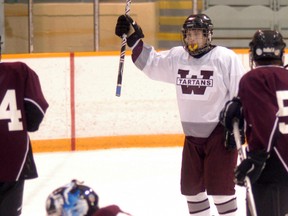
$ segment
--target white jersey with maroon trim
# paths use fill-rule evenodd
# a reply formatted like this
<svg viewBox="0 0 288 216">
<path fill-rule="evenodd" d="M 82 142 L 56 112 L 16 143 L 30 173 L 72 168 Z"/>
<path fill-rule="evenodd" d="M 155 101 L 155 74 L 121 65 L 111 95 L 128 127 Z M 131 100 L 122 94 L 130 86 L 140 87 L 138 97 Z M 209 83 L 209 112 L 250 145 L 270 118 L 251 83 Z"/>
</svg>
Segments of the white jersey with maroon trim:
<svg viewBox="0 0 288 216">
<path fill-rule="evenodd" d="M 183 47 L 179 46 L 166 51 L 156 52 L 154 48 L 140 41 L 133 50 L 132 54 L 132 58 L 136 66 L 152 79 L 171 83 L 176 86 L 178 105 L 183 129 L 186 136 L 202 137 L 205 138 L 209 136 L 218 123 L 219 113 L 224 106 L 226 101 L 237 95 L 238 91 L 238 84 L 240 79 L 244 73 L 244 68 L 236 53 L 231 50 L 221 46 L 217 46 L 200 58 L 196 58 L 192 57 L 185 51 Z"/>
</svg>

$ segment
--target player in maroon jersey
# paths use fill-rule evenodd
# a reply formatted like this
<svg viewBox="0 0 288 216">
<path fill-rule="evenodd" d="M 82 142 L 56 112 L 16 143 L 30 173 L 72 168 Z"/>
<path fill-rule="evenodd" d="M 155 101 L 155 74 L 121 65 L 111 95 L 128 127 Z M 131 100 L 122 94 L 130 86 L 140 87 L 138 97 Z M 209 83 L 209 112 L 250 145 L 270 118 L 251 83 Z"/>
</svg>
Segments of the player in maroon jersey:
<svg viewBox="0 0 288 216">
<path fill-rule="evenodd" d="M 271 30 L 258 30 L 249 45 L 250 49 L 251 70 L 240 79 L 238 97 L 228 102 L 220 115 L 220 119 L 227 129 L 232 130 L 232 124 L 235 119 L 242 123 L 245 118 L 245 127 L 248 146 L 246 149 L 247 154 L 247 158 L 241 162 L 235 171 L 235 180 L 238 185 L 243 185 L 245 177 L 248 176 L 252 184 L 252 190 L 255 201 L 258 216 L 281 216 L 288 215 L 288 114 L 288 71 L 284 66 L 284 50 L 286 45 L 283 40 L 282 36 L 279 32 Z"/>
<path fill-rule="evenodd" d="M 24 180 L 38 177 L 36 166 L 34 161 L 28 132 L 32 132 L 37 131 L 46 111 L 48 104 L 44 98 L 38 76 L 34 71 L 25 64 L 21 62 L 12 62 L 10 63 L 0 62 L 0 150 L 0 216 L 16 216 L 21 214 L 23 194 L 24 184 Z M 0 57 L 1 55 L 1 37 L 0 35 Z"/>
<path fill-rule="evenodd" d="M 99 209 L 98 202 L 98 196 L 93 189 L 74 179 L 70 183 L 58 188 L 51 193 L 48 197 L 46 201 L 46 212 L 48 216 L 61 216 L 65 215 L 74 216 L 132 216 L 127 213 L 122 211 L 117 205 L 110 205 Z"/>
</svg>

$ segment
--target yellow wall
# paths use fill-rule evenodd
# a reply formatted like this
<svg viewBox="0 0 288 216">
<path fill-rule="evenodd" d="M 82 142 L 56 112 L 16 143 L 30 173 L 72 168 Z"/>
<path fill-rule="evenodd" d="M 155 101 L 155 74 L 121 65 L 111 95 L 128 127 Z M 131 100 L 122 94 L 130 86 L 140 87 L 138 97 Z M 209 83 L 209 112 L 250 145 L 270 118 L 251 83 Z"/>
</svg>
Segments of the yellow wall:
<svg viewBox="0 0 288 216">
<path fill-rule="evenodd" d="M 57 52 L 94 51 L 94 40 L 93 36 L 94 30 L 93 3 L 39 3 L 33 5 L 34 43 L 34 52 Z M 3 53 L 26 53 L 29 51 L 28 44 L 28 8 L 27 4 L 4 4 L 5 16 L 5 45 Z M 116 21 L 119 15 L 125 13 L 125 3 L 100 3 L 99 10 L 100 17 L 99 22 L 99 31 L 100 35 L 99 42 L 99 50 L 119 50 L 121 45 L 121 39 L 114 35 Z M 156 46 L 156 24 L 155 22 L 156 10 L 154 2 L 146 2 L 144 3 L 131 4 L 131 15 L 141 26 L 145 35 L 145 41 Z"/>
</svg>

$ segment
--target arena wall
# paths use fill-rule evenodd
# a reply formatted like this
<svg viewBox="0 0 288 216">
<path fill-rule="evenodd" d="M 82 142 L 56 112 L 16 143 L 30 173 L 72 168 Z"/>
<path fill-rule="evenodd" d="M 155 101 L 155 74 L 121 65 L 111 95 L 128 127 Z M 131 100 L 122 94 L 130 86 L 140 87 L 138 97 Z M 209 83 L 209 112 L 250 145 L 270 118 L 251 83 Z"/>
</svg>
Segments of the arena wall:
<svg viewBox="0 0 288 216">
<path fill-rule="evenodd" d="M 118 16 L 125 13 L 125 1 L 122 3 L 99 3 L 99 15 L 98 26 L 96 26 L 93 15 L 94 7 L 93 3 L 37 3 L 33 4 L 33 53 L 54 52 L 73 52 L 94 51 L 94 27 L 99 29 L 99 39 L 99 51 L 108 51 L 120 49 L 120 39 L 115 34 L 115 26 Z M 5 4 L 4 9 L 5 21 L 4 25 L 5 29 L 5 36 L 4 53 L 8 54 L 21 53 L 28 53 L 28 33 L 29 29 L 28 22 L 28 4 Z M 131 17 L 136 20 L 141 21 L 141 27 L 145 34 L 145 40 L 151 44 L 156 45 L 156 6 L 155 2 L 144 2 L 140 3 L 131 4 Z"/>
<path fill-rule="evenodd" d="M 151 80 L 135 67 L 131 59 L 131 52 L 127 51 L 124 68 L 122 92 L 120 97 L 115 96 L 119 61 L 119 52 L 82 52 L 70 53 L 2 55 L 2 62 L 21 61 L 27 63 L 39 76 L 44 94 L 50 105 L 39 131 L 30 134 L 33 146 L 35 152 L 83 150 L 124 147 L 147 147 L 182 146 L 183 136 L 177 106 L 175 89 L 174 85 Z M 249 69 L 248 50 L 236 50 L 247 70 Z"/>
</svg>

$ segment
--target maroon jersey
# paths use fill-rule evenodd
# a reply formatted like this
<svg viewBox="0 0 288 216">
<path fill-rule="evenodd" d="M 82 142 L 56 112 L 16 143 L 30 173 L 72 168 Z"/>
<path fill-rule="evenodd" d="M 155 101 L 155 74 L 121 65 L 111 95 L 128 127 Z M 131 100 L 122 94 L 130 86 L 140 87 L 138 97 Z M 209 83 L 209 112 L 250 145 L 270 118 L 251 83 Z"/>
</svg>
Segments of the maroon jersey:
<svg viewBox="0 0 288 216">
<path fill-rule="evenodd" d="M 97 211 L 93 216 L 116 216 L 120 213 L 126 214 L 128 216 L 132 216 L 129 214 L 124 212 L 116 205 L 112 205 L 105 207 L 101 208 L 98 210 Z"/>
<path fill-rule="evenodd" d="M 247 139 L 249 146 L 249 151 L 267 150 L 267 152 L 275 151 L 275 152 L 288 173 L 288 72 L 284 67 L 274 66 L 262 66 L 254 69 L 244 75 L 241 80 L 239 86 L 239 96 L 243 106 L 243 110 L 247 125 L 246 131 Z"/>
<path fill-rule="evenodd" d="M 43 95 L 37 74 L 25 64 L 20 62 L 15 62 L 11 63 L 0 63 L 0 146 L 0 182 L 12 181 L 16 181 L 20 179 L 37 178 L 37 172 L 32 153 L 28 131 L 36 131 L 43 118 L 48 105 Z"/>
</svg>

